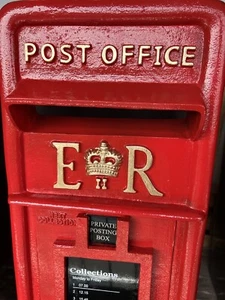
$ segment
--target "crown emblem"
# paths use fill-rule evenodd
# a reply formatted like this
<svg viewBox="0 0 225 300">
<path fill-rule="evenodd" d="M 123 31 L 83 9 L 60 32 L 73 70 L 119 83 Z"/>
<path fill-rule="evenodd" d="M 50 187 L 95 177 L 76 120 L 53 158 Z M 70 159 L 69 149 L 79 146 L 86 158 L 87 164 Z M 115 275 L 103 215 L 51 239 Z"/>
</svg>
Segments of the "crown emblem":
<svg viewBox="0 0 225 300">
<path fill-rule="evenodd" d="M 100 175 L 105 176 L 116 177 L 118 174 L 122 161 L 123 158 L 121 154 L 113 148 L 110 148 L 108 143 L 107 141 L 103 141 L 100 143 L 100 147 L 95 147 L 97 148 L 87 150 L 85 155 L 86 165 L 86 171 L 88 175 Z"/>
</svg>

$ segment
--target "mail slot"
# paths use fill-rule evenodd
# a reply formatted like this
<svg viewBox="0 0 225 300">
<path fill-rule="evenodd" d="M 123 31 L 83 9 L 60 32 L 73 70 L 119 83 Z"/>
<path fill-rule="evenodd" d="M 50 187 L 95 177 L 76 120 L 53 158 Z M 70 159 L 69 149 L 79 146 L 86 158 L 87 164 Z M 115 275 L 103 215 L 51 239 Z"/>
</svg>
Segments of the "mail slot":
<svg viewBox="0 0 225 300">
<path fill-rule="evenodd" d="M 11 218 L 14 258 L 18 300 L 40 299 L 47 300 L 91 300 L 108 298 L 112 300 L 131 299 L 136 300 L 195 299 L 199 265 L 207 215 L 208 202 L 224 79 L 224 19 L 223 4 L 215 1 L 190 2 L 183 4 L 177 1 L 143 1 L 137 5 L 130 2 L 117 2 L 114 6 L 108 1 L 64 3 L 59 4 L 19 2 L 7 5 L 2 11 L 1 26 L 2 111 L 9 200 Z"/>
</svg>

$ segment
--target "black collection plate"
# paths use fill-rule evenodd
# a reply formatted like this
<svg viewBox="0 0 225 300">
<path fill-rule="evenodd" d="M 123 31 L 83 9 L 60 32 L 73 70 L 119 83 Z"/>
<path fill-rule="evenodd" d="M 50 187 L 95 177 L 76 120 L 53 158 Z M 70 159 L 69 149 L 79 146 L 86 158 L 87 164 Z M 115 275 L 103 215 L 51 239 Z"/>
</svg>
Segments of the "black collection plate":
<svg viewBox="0 0 225 300">
<path fill-rule="evenodd" d="M 98 260 L 79 258 L 69 257 L 67 260 L 67 300 L 138 300 L 138 289 L 139 281 L 140 265 L 135 263 Z"/>
</svg>

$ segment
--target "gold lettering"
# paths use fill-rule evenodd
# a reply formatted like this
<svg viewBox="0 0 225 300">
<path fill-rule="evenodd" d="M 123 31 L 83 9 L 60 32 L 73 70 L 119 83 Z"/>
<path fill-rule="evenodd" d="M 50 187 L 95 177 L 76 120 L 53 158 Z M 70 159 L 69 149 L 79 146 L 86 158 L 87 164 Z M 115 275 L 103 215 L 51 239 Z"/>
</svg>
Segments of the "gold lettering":
<svg viewBox="0 0 225 300">
<path fill-rule="evenodd" d="M 77 49 L 81 50 L 82 56 L 82 60 L 81 58 L 82 64 L 85 64 L 87 60 L 87 49 L 90 49 L 91 47 L 91 45 L 89 44 L 84 45 L 86 44 L 82 45 L 77 45 L 77 47 L 76 45 Z"/>
<path fill-rule="evenodd" d="M 122 65 L 126 65 L 127 63 L 127 57 L 129 57 L 134 56 L 134 52 L 128 52 L 128 50 L 134 50 L 134 45 L 123 45 L 122 48 Z"/>
<path fill-rule="evenodd" d="M 24 44 L 25 56 L 25 60 L 26 62 L 30 62 L 30 56 L 32 56 L 36 53 L 37 49 L 36 45 L 32 43 L 26 43 Z"/>
<path fill-rule="evenodd" d="M 123 44 L 119 46 L 108 44 L 103 47 L 100 54 L 102 63 L 106 65 L 112 65 L 116 63 L 121 66 L 125 66 L 130 63 L 132 68 L 135 66 L 143 66 L 146 59 L 146 72 L 150 72 L 149 66 L 153 72 L 157 65 L 162 67 L 164 62 L 167 66 L 194 67 L 197 46 L 184 46 L 174 45 L 167 47 L 160 45 L 145 45 Z M 47 63 L 52 63 L 71 64 L 74 60 L 75 64 L 79 60 L 83 66 L 88 63 L 89 53 L 91 54 L 92 44 L 63 44 L 59 45 L 52 43 L 47 43 L 40 45 L 36 43 L 27 42 L 29 43 L 24 43 L 24 54 L 25 62 L 28 63 L 32 61 L 32 57 L 36 57 Z M 97 47 L 94 52 L 96 56 Z"/>
<path fill-rule="evenodd" d="M 67 57 L 67 59 L 63 58 L 61 58 L 60 62 L 64 64 L 69 64 L 72 60 L 73 59 L 72 54 L 66 51 L 67 50 L 71 50 L 72 46 L 73 45 L 67 44 L 63 45 L 62 45 L 60 49 L 62 54 L 66 57 Z"/>
<path fill-rule="evenodd" d="M 183 50 L 182 65 L 182 66 L 186 66 L 191 67 L 195 64 L 193 62 L 189 62 L 186 60 L 191 58 L 193 59 L 195 58 L 195 54 L 193 53 L 189 53 L 189 51 L 195 52 L 196 51 L 196 47 L 186 46 L 184 46 Z"/>
<path fill-rule="evenodd" d="M 160 61 L 161 48 L 162 50 L 163 46 L 162 46 L 155 46 L 154 48 L 156 51 L 156 62 L 155 60 L 154 66 L 161 66 L 162 65 Z"/>
<path fill-rule="evenodd" d="M 135 172 L 139 174 L 142 180 L 150 195 L 154 196 L 158 196 L 162 197 L 164 195 L 156 189 L 153 185 L 150 179 L 146 173 L 145 172 L 151 168 L 153 162 L 153 158 L 152 154 L 150 150 L 144 147 L 140 146 L 128 146 L 125 148 L 127 148 L 129 152 L 128 163 L 128 175 L 127 186 L 125 190 L 123 191 L 126 193 L 136 193 L 135 189 L 134 188 L 134 176 Z M 136 168 L 135 165 L 135 151 L 140 151 L 146 154 L 147 161 L 145 166 L 141 168 Z"/>
<path fill-rule="evenodd" d="M 82 183 L 80 182 L 79 182 L 75 184 L 66 184 L 64 181 L 64 168 L 68 168 L 73 171 L 74 169 L 74 163 L 72 162 L 69 164 L 65 164 L 64 161 L 64 149 L 67 148 L 72 148 L 79 152 L 79 143 L 68 143 L 52 142 L 53 146 L 57 149 L 57 182 L 54 186 L 54 188 L 67 189 L 76 189 L 76 190 L 80 189 Z"/>
<path fill-rule="evenodd" d="M 102 59 L 105 64 L 109 65 L 114 63 L 117 59 L 118 55 L 117 48 L 111 45 L 108 45 L 104 47 L 102 51 Z M 108 58 L 107 53 L 108 55 L 108 51 L 111 51 L 112 55 L 111 58 Z"/>
<path fill-rule="evenodd" d="M 150 52 L 146 53 L 145 54 L 144 50 L 150 50 L 151 48 L 151 46 L 147 45 L 141 45 L 139 48 L 138 63 L 138 65 L 143 65 L 143 57 L 149 57 L 151 56 Z"/>
<path fill-rule="evenodd" d="M 179 62 L 177 61 L 172 61 L 170 57 L 172 51 L 179 51 L 180 49 L 180 47 L 178 46 L 174 46 L 170 47 L 166 50 L 165 55 L 165 62 L 168 64 L 173 66 L 174 65 L 178 65 Z"/>
<path fill-rule="evenodd" d="M 41 55 L 44 61 L 48 63 L 51 63 L 54 59 L 56 55 L 56 52 L 54 46 L 51 44 L 44 44 L 41 49 Z M 50 53 L 51 53 L 49 57 L 46 56 L 46 49 L 50 48 L 48 49 L 50 49 Z"/>
</svg>

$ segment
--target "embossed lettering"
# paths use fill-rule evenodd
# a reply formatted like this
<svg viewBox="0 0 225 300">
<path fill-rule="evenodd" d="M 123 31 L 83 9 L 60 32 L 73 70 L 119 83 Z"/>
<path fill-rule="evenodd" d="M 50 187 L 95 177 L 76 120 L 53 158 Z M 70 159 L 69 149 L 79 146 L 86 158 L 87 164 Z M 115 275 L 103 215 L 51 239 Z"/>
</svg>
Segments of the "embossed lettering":
<svg viewBox="0 0 225 300">
<path fill-rule="evenodd" d="M 183 49 L 182 64 L 182 66 L 191 67 L 193 67 L 194 63 L 186 60 L 190 59 L 194 59 L 195 58 L 195 54 L 193 52 L 197 51 L 196 50 L 196 47 L 192 47 L 186 46 Z M 192 53 L 190 53 L 191 51 Z"/>
<path fill-rule="evenodd" d="M 164 46 L 155 46 L 154 48 L 156 51 L 156 60 L 154 64 L 154 66 L 161 66 L 162 64 L 160 60 L 161 51 L 163 47 Z"/>
<path fill-rule="evenodd" d="M 180 47 L 178 46 L 174 46 L 170 47 L 166 50 L 165 55 L 165 61 L 168 65 L 175 66 L 179 64 L 179 61 L 175 60 L 177 61 L 171 59 L 170 54 L 171 56 L 171 52 L 175 51 L 179 51 L 180 49 Z"/>
<path fill-rule="evenodd" d="M 51 211 L 49 216 L 44 215 L 38 216 L 38 222 L 41 224 L 51 224 L 65 226 L 75 226 L 75 219 L 68 218 L 66 213 L 58 212 Z"/>
<path fill-rule="evenodd" d="M 67 44 L 63 45 L 62 45 L 60 49 L 61 49 L 61 53 L 66 57 L 67 57 L 67 59 L 65 58 L 61 58 L 60 61 L 61 63 L 66 64 L 70 64 L 68 63 L 72 62 L 73 58 L 72 54 L 66 50 L 71 50 L 72 46 L 73 45 Z"/>
<path fill-rule="evenodd" d="M 122 65 L 126 65 L 127 63 L 127 57 L 131 57 L 134 56 L 134 52 L 129 50 L 134 50 L 134 45 L 125 45 L 123 46 L 122 47 Z"/>
<path fill-rule="evenodd" d="M 143 63 L 143 58 L 145 57 L 149 57 L 151 56 L 150 52 L 145 52 L 146 50 L 150 50 L 151 48 L 151 46 L 149 45 L 141 45 L 139 48 L 138 63 L 138 65 L 142 65 Z"/>
<path fill-rule="evenodd" d="M 183 67 L 181 68 L 193 67 L 195 62 L 197 47 L 193 46 L 171 45 L 172 46 L 154 45 L 145 45 L 123 44 L 117 46 L 109 44 L 104 46 L 100 49 L 96 59 L 100 58 L 103 64 L 109 66 L 115 64 L 123 66 L 131 65 L 142 66 L 147 68 L 162 67 L 166 65 L 172 67 Z M 94 54 L 96 56 L 95 50 L 99 48 L 93 46 L 90 44 L 66 44 L 56 45 L 52 43 L 48 43 L 41 45 L 29 42 L 24 44 L 25 63 L 30 63 L 32 57 L 36 56 L 36 59 L 40 59 L 46 63 L 53 63 L 70 64 L 74 63 L 76 66 L 76 61 L 81 62 L 82 66 L 88 64 L 88 57 L 92 55 L 91 50 L 94 50 L 93 56 Z"/>
<path fill-rule="evenodd" d="M 64 169 L 67 168 L 68 168 L 73 171 L 74 169 L 74 162 L 67 164 L 64 163 L 64 149 L 67 148 L 72 148 L 79 152 L 79 143 L 65 143 L 53 142 L 52 144 L 57 150 L 57 182 L 54 186 L 54 188 L 65 189 L 72 189 L 76 190 L 80 189 L 82 183 L 80 182 L 75 183 L 77 184 L 66 184 L 64 181 Z"/>
<path fill-rule="evenodd" d="M 41 55 L 44 61 L 48 63 L 51 63 L 54 59 L 56 55 L 56 52 L 55 47 L 51 44 L 44 44 L 41 49 Z M 48 52 L 48 56 L 47 54 L 46 52 Z"/>
<path fill-rule="evenodd" d="M 77 46 L 76 45 L 77 49 L 81 50 L 81 55 L 82 53 L 81 58 L 82 65 L 83 64 L 85 64 L 87 60 L 87 50 L 91 48 L 91 45 L 89 44 L 86 45 L 86 44 L 82 45 L 78 45 Z"/>
<path fill-rule="evenodd" d="M 30 62 L 30 57 L 36 54 L 37 50 L 37 48 L 35 44 L 33 43 L 25 43 L 24 46 L 25 56 L 25 60 L 26 62 Z"/>
<path fill-rule="evenodd" d="M 144 184 L 150 195 L 154 196 L 158 196 L 162 197 L 164 195 L 156 189 L 153 185 L 152 182 L 146 173 L 151 167 L 153 162 L 153 158 L 152 154 L 150 150 L 144 147 L 140 146 L 128 146 L 125 148 L 127 148 L 129 152 L 128 161 L 128 169 L 127 188 L 123 191 L 126 193 L 136 193 L 136 191 L 134 188 L 134 177 L 135 173 L 139 174 Z M 140 151 L 146 154 L 146 163 L 144 167 L 140 168 L 135 167 L 135 153 L 136 151 Z"/>
<path fill-rule="evenodd" d="M 109 65 L 114 63 L 115 62 L 116 62 L 118 56 L 118 52 L 116 47 L 112 45 L 108 45 L 104 47 L 102 51 L 102 59 L 105 64 Z M 111 54 L 111 57 L 109 57 L 109 54 Z"/>
</svg>

